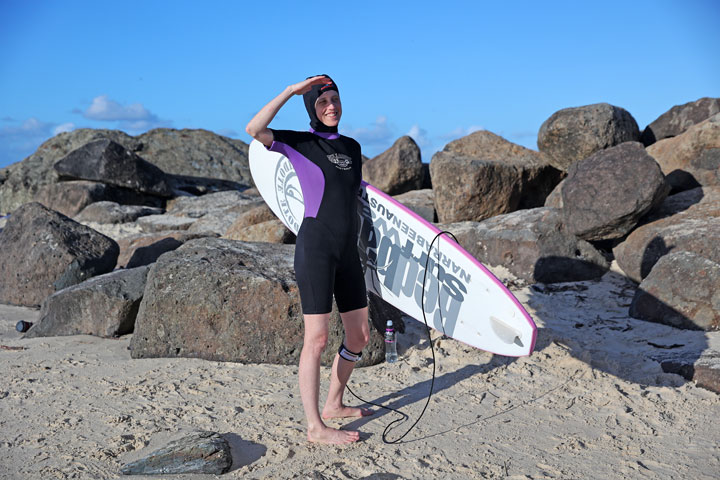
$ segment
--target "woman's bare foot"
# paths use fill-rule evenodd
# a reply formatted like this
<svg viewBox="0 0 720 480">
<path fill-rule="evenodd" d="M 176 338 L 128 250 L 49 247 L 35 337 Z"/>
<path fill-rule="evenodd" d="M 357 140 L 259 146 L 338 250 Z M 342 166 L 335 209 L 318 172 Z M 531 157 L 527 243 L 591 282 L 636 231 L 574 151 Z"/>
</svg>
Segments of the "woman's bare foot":
<svg viewBox="0 0 720 480">
<path fill-rule="evenodd" d="M 357 417 L 361 417 L 373 415 L 375 411 L 370 409 L 359 407 L 350 407 L 342 405 L 340 408 L 334 408 L 325 406 L 321 415 L 323 419 L 342 418 Z"/>
<path fill-rule="evenodd" d="M 324 426 L 314 430 L 308 430 L 308 440 L 311 442 L 327 444 L 349 444 L 358 441 L 360 437 L 358 431 L 345 431 Z"/>
</svg>

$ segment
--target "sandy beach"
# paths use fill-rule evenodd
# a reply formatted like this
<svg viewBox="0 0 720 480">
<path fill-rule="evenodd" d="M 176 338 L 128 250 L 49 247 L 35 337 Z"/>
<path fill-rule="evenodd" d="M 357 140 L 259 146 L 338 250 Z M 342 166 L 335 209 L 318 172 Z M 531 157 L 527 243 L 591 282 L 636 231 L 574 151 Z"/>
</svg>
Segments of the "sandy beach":
<svg viewBox="0 0 720 480">
<path fill-rule="evenodd" d="M 0 383 L 0 476 L 11 479 L 120 478 L 120 466 L 197 429 L 220 432 L 233 446 L 233 468 L 221 478 L 283 478 L 340 479 L 595 478 L 712 479 L 720 473 L 720 396 L 661 369 L 659 361 L 666 355 L 704 355 L 720 351 L 720 334 L 678 330 L 630 318 L 627 313 L 634 286 L 613 270 L 598 281 L 528 286 L 513 291 L 539 324 L 537 349 L 530 358 L 500 358 L 443 337 L 435 341 L 437 366 L 434 395 L 422 421 L 398 445 L 383 444 L 382 431 L 398 415 L 381 410 L 372 417 L 333 423 L 362 431 L 361 442 L 345 447 L 313 445 L 305 441 L 304 421 L 297 384 L 296 367 L 226 363 L 189 359 L 130 359 L 129 335 L 116 339 L 81 336 L 22 339 L 13 327 L 18 320 L 35 321 L 38 310 L 9 306 L 0 306 L 0 363 L 3 373 Z M 355 370 L 350 385 L 359 396 L 403 410 L 411 419 L 390 432 L 390 440 L 401 436 L 421 411 L 430 387 L 432 359 L 423 325 L 409 319 L 407 332 L 400 337 L 400 362 Z M 211 478 L 207 475 L 175 475 L 162 478 Z M 328 370 L 324 368 L 321 389 L 327 389 Z"/>
</svg>

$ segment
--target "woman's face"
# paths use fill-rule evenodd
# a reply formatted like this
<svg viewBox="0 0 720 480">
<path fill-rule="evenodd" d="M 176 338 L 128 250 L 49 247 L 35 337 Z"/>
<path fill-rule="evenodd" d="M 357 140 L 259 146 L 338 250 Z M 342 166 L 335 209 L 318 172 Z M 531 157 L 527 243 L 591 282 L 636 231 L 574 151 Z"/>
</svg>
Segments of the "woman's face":
<svg viewBox="0 0 720 480">
<path fill-rule="evenodd" d="M 336 127 L 339 123 L 342 112 L 342 108 L 338 92 L 333 90 L 324 93 L 316 100 L 315 105 L 316 115 L 319 120 L 328 127 Z"/>
</svg>

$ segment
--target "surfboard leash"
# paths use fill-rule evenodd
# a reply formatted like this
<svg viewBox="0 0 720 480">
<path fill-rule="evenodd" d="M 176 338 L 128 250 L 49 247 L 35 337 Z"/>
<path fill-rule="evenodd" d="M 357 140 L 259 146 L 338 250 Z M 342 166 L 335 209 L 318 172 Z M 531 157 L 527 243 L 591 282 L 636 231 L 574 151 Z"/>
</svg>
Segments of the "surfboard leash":
<svg viewBox="0 0 720 480">
<path fill-rule="evenodd" d="M 417 425 L 423 416 L 428 406 L 434 390 L 434 385 L 436 373 L 436 360 L 430 328 L 425 313 L 425 290 L 429 263 L 432 252 L 432 248 L 436 240 L 444 234 L 450 236 L 459 245 L 457 238 L 451 232 L 442 230 L 433 239 L 429 247 L 425 265 L 425 270 L 423 280 L 421 302 L 421 308 L 432 355 L 432 375 L 430 387 L 426 402 L 420 414 L 412 426 L 409 427 L 407 431 L 398 438 L 394 440 L 388 440 L 388 434 L 392 426 L 399 422 L 404 422 L 410 417 L 398 409 L 363 399 L 353 392 L 347 384 L 346 389 L 357 399 L 361 402 L 394 412 L 402 416 L 388 424 L 383 431 L 382 437 L 384 444 L 397 444 Z M 440 323 L 443 330 L 443 335 L 446 336 L 442 316 L 442 309 L 440 301 L 440 280 L 438 274 L 438 300 L 440 319 Z"/>
</svg>

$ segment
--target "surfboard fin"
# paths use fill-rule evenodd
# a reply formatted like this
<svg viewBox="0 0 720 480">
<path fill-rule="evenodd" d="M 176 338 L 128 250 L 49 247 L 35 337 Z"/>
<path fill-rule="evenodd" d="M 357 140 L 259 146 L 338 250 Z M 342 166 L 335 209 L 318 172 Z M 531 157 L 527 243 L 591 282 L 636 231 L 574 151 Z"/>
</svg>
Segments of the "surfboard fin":
<svg viewBox="0 0 720 480">
<path fill-rule="evenodd" d="M 496 336 L 504 342 L 508 344 L 515 344 L 521 347 L 523 347 L 521 339 L 521 332 L 518 331 L 511 326 L 499 319 L 491 315 L 490 319 L 491 327 Z"/>
</svg>

